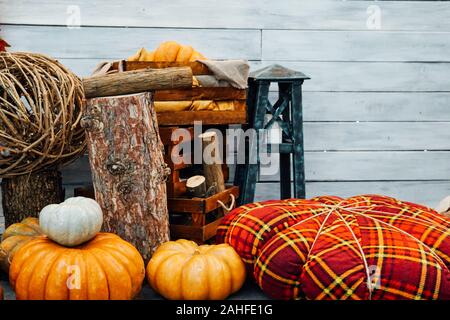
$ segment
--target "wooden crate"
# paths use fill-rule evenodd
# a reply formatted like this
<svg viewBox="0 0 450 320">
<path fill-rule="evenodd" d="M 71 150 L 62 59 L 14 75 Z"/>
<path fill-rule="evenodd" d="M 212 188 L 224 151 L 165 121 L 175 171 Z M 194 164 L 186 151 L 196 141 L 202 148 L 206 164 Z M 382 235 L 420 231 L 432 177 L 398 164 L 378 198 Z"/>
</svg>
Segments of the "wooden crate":
<svg viewBox="0 0 450 320">
<path fill-rule="evenodd" d="M 175 101 L 198 100 L 212 100 L 219 101 L 232 100 L 236 101 L 236 109 L 232 111 L 188 111 L 162 112 L 158 113 L 158 120 L 159 126 L 188 125 L 193 125 L 194 121 L 202 121 L 202 125 L 216 125 L 243 124 L 247 123 L 247 108 L 246 104 L 247 90 L 230 87 L 195 87 L 191 88 L 155 91 L 154 101 Z M 182 63 L 170 62 L 119 61 L 114 63 L 112 68 L 115 70 L 128 71 L 149 68 L 162 68 L 188 66 L 192 69 L 194 75 L 210 75 L 211 73 L 207 67 L 201 63 L 197 62 Z"/>
<path fill-rule="evenodd" d="M 172 126 L 170 127 L 160 127 L 159 130 L 160 136 L 165 149 L 165 161 L 171 171 L 166 183 L 167 189 L 167 194 L 169 199 L 183 196 L 186 192 L 186 181 L 183 177 L 183 171 L 191 172 L 191 176 L 195 174 L 190 168 L 194 167 L 192 164 L 194 159 L 192 154 L 188 155 L 191 163 L 184 163 L 183 159 L 184 157 L 180 155 L 178 156 L 180 148 L 186 143 L 193 143 L 194 131 L 194 127 L 188 127 L 182 128 L 189 132 L 189 140 L 184 140 L 180 139 L 176 141 L 172 141 L 172 133 L 181 127 Z M 223 163 L 222 168 L 225 182 L 229 177 L 229 169 L 227 165 Z M 194 149 L 191 145 L 191 151 Z"/>
<path fill-rule="evenodd" d="M 223 216 L 223 211 L 217 201 L 221 201 L 228 206 L 232 200 L 231 195 L 233 195 L 236 199 L 239 195 L 239 188 L 235 186 L 229 186 L 223 191 L 207 198 L 178 198 L 168 199 L 168 209 L 172 218 L 177 215 L 182 218 L 184 217 L 188 219 L 177 219 L 181 222 L 177 222 L 173 218 L 170 224 L 171 239 L 190 239 L 199 243 L 203 243 L 209 240 L 215 236 L 217 228 L 219 225 Z"/>
</svg>

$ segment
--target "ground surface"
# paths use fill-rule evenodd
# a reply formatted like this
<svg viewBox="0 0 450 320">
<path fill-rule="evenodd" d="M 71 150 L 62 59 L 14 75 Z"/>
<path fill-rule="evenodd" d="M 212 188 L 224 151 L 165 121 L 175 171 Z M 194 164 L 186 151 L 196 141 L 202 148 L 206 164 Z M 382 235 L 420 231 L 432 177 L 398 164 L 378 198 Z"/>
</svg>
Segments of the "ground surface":
<svg viewBox="0 0 450 320">
<path fill-rule="evenodd" d="M 240 291 L 228 298 L 234 300 L 263 300 L 268 299 L 267 297 L 260 289 L 257 285 L 249 281 L 248 281 Z M 141 292 L 136 299 L 143 300 L 158 300 L 163 298 L 154 292 L 146 283 Z M 1 273 L 0 278 L 0 283 L 4 290 L 5 300 L 15 300 L 15 295 L 8 283 L 7 276 L 3 273 Z"/>
</svg>

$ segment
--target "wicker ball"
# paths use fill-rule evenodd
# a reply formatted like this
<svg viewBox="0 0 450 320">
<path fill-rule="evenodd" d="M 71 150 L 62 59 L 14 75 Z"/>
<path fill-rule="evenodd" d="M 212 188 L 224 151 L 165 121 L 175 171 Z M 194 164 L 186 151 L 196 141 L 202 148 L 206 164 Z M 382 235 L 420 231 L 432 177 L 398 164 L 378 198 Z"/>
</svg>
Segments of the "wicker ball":
<svg viewBox="0 0 450 320">
<path fill-rule="evenodd" d="M 82 100 L 84 96 L 81 80 L 56 60 L 43 55 L 31 53 L 13 53 L 1 52 L 0 57 L 0 177 L 4 178 L 19 175 L 62 165 L 72 161 L 85 151 L 85 134 L 80 125 L 80 121 L 82 114 Z"/>
</svg>

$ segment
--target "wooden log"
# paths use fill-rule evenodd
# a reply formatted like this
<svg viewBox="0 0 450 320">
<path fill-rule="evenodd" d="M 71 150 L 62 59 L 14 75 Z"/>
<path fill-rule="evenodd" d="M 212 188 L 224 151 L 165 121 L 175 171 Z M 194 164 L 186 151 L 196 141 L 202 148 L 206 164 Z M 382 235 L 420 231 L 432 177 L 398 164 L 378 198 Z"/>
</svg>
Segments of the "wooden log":
<svg viewBox="0 0 450 320">
<path fill-rule="evenodd" d="M 163 145 L 158 134 L 158 124 L 152 101 L 151 93 L 144 93 L 136 95 L 87 99 L 85 113 L 82 119 L 82 125 L 86 130 L 90 163 L 96 199 L 102 208 L 104 215 L 103 231 L 116 233 L 136 247 L 147 262 L 159 245 L 169 240 L 169 220 L 167 206 L 165 181 L 169 173 L 163 159 Z"/>
<path fill-rule="evenodd" d="M 224 175 L 223 177 L 222 166 L 223 161 L 221 160 L 219 148 L 219 144 L 217 140 L 217 135 L 215 131 L 211 131 L 198 135 L 202 142 L 202 151 L 203 171 L 206 181 L 205 181 L 207 191 L 214 187 L 215 189 L 215 193 L 219 193 L 225 190 Z"/>
<path fill-rule="evenodd" d="M 5 226 L 6 228 L 12 224 L 22 221 L 25 217 L 38 217 L 42 208 L 50 204 L 59 203 L 64 200 L 64 192 L 62 185 L 61 173 L 55 169 L 50 169 L 8 178 L 3 178 L 1 184 L 3 212 L 5 219 Z"/>
<path fill-rule="evenodd" d="M 196 175 L 187 179 L 186 185 L 187 191 L 190 196 L 197 197 L 201 198 L 206 196 L 205 195 L 207 190 L 206 189 L 205 177 L 201 175 Z"/>
<path fill-rule="evenodd" d="M 192 70 L 188 67 L 181 67 L 179 68 L 153 69 L 146 69 L 109 74 L 101 76 L 96 76 L 83 79 L 83 85 L 86 98 L 100 97 L 121 95 L 137 93 L 155 90 L 164 90 L 178 88 L 192 88 Z"/>
</svg>

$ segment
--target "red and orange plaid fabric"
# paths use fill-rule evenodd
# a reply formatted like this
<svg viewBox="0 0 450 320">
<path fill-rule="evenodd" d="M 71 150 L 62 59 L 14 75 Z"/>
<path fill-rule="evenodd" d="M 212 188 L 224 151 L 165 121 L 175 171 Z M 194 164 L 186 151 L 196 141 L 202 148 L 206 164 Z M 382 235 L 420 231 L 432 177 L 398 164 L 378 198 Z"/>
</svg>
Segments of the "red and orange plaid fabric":
<svg viewBox="0 0 450 320">
<path fill-rule="evenodd" d="M 275 299 L 450 299 L 450 219 L 446 218 L 427 207 L 380 195 L 365 195 L 344 199 L 328 196 L 306 200 L 294 199 L 260 202 L 242 206 L 234 210 L 224 218 L 217 234 L 217 243 L 229 243 L 240 255 L 262 290 Z"/>
</svg>

